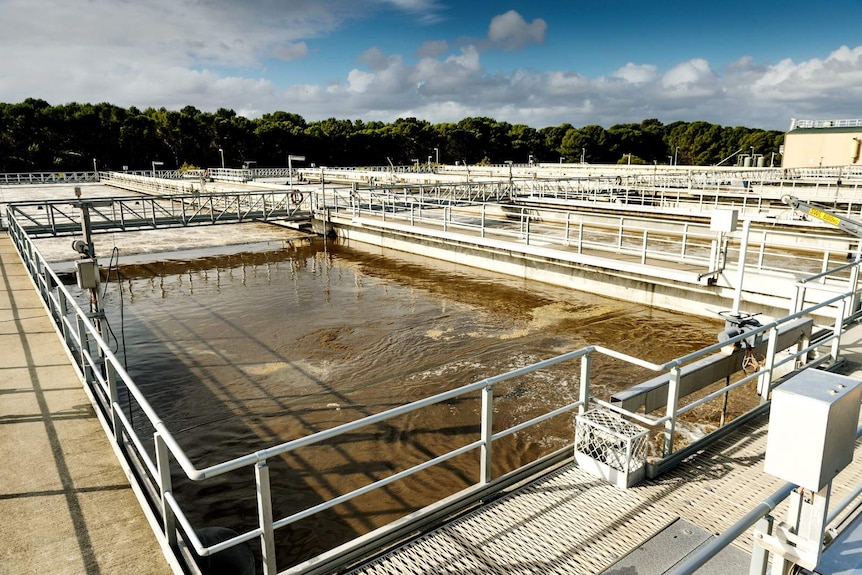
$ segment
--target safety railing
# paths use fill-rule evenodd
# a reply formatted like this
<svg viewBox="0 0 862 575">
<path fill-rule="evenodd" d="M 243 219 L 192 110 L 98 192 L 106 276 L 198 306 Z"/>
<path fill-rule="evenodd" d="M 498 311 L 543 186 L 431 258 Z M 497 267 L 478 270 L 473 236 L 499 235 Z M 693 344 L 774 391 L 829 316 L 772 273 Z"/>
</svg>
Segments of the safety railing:
<svg viewBox="0 0 862 575">
<path fill-rule="evenodd" d="M 459 232 L 485 239 L 497 239 L 527 245 L 559 247 L 580 254 L 588 252 L 624 255 L 636 262 L 663 261 L 696 266 L 705 271 L 719 269 L 724 261 L 737 261 L 740 243 L 710 230 L 710 225 L 686 222 L 659 222 L 652 218 L 629 215 L 600 214 L 513 206 L 507 207 L 475 201 L 463 201 L 447 196 L 438 199 L 432 195 L 434 188 L 429 188 L 424 195 L 404 193 L 394 190 L 354 190 L 335 189 L 314 192 L 313 209 L 320 213 L 327 209 L 332 217 L 375 218 L 387 223 L 405 225 L 421 230 L 436 229 L 453 233 Z M 747 269 L 770 273 L 802 272 L 810 274 L 819 273 L 845 262 L 848 256 L 860 249 L 860 240 L 826 234 L 789 232 L 762 226 L 750 232 Z"/>
<path fill-rule="evenodd" d="M 135 473 L 130 476 L 145 509 L 153 509 L 161 528 L 156 535 L 181 558 L 181 547 L 191 547 L 201 558 L 258 539 L 260 549 L 258 558 L 266 575 L 279 573 L 275 550 L 276 532 L 309 517 L 469 453 L 478 453 L 478 469 L 472 484 L 454 496 L 288 568 L 285 573 L 322 573 L 362 554 L 376 541 L 388 541 L 408 531 L 419 519 L 433 517 L 443 507 L 466 501 L 512 478 L 517 470 L 495 478 L 493 470 L 499 440 L 528 430 L 544 422 L 596 405 L 631 420 L 659 429 L 664 438 L 663 459 L 674 455 L 682 415 L 704 402 L 714 400 L 756 377 L 761 383 L 761 396 L 765 402 L 774 383 L 774 370 L 785 363 L 802 364 L 822 346 L 837 346 L 858 289 L 856 273 L 848 290 L 755 330 L 769 342 L 762 368 L 737 382 L 685 405 L 679 396 L 680 373 L 685 365 L 752 335 L 752 331 L 660 365 L 600 346 L 585 347 L 306 436 L 294 439 L 201 468 L 188 456 L 105 341 L 100 313 L 83 309 L 40 254 L 14 212 L 9 212 L 10 234 L 69 354 L 108 434 Z M 274 515 L 270 474 L 271 460 L 347 436 L 380 423 L 395 425 L 398 417 L 472 395 L 480 395 L 475 425 L 479 437 L 460 445 L 449 445 L 445 451 L 379 479 L 328 498 L 320 503 L 279 517 Z M 247 479 L 258 503 L 257 526 L 215 544 L 205 545 L 190 517 L 187 505 L 175 492 L 171 469 L 180 469 L 187 480 L 203 482 L 243 469 L 252 476 Z M 591 394 L 592 366 L 599 357 L 670 375 L 666 414 L 658 418 L 625 410 Z M 494 415 L 499 386 L 506 382 L 574 362 L 577 400 L 565 400 L 532 417 L 503 428 Z M 822 308 L 834 309 L 835 321 L 830 336 L 796 350 L 792 355 L 778 357 L 774 341 L 780 325 Z M 128 402 L 132 402 L 147 421 L 130 423 Z M 531 472 L 550 462 L 551 458 L 526 464 Z M 836 360 L 835 354 L 817 358 L 818 364 Z M 796 302 L 814 299 L 810 290 Z M 228 501 L 233 495 L 226 492 L 220 496 Z M 152 432 L 150 439 L 141 433 L 147 430 Z"/>
<path fill-rule="evenodd" d="M 99 172 L 73 171 L 68 172 L 34 172 L 12 173 L 0 173 L 0 185 L 36 185 L 51 184 L 82 183 L 95 182 L 99 181 Z"/>
<path fill-rule="evenodd" d="M 729 528 L 708 541 L 668 571 L 668 575 L 691 575 L 753 527 L 760 533 L 767 534 L 772 532 L 774 519 L 769 515 L 795 491 L 800 487 L 792 483 L 787 483 L 756 506 Z M 838 519 L 862 494 L 862 484 L 860 484 L 840 502 L 830 509 L 824 524 L 824 533 L 829 533 L 829 542 L 834 541 L 840 533 Z M 768 554 L 765 549 L 755 544 L 749 571 L 750 575 L 765 575 L 769 573 Z M 857 441 L 862 435 L 862 427 L 858 427 L 856 434 Z M 821 542 L 821 547 L 828 547 L 828 543 Z"/>
<path fill-rule="evenodd" d="M 151 229 L 225 223 L 239 223 L 251 220 L 262 221 L 307 218 L 307 197 L 300 192 L 277 191 L 257 191 L 214 194 L 189 193 L 185 194 L 164 194 L 153 197 L 130 196 L 83 200 L 49 200 L 34 202 L 18 202 L 9 204 L 9 213 L 15 214 L 19 226 L 33 237 L 72 235 L 81 232 L 82 206 L 86 207 L 91 231 Z"/>
</svg>

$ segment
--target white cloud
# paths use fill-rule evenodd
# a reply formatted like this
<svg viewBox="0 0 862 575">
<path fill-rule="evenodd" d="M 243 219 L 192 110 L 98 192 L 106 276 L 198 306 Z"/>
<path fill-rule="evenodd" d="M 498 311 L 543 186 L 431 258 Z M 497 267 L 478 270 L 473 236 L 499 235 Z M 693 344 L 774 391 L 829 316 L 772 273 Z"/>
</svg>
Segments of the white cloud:
<svg viewBox="0 0 862 575">
<path fill-rule="evenodd" d="M 662 77 L 661 82 L 663 87 L 672 90 L 684 90 L 701 85 L 707 80 L 711 79 L 713 75 L 708 62 L 703 59 L 694 59 L 681 63 L 668 70 Z"/>
<path fill-rule="evenodd" d="M 0 101 L 15 102 L 33 96 L 54 103 L 104 101 L 123 106 L 180 108 L 189 104 L 208 111 L 224 107 L 253 115 L 282 109 L 312 120 L 333 117 L 388 121 L 410 114 L 433 122 L 456 121 L 468 115 L 482 115 L 539 127 L 564 123 L 609 125 L 655 117 L 664 121 L 703 120 L 732 125 L 785 128 L 790 117 L 812 118 L 858 117 L 862 90 L 862 47 L 841 46 L 824 57 L 768 63 L 748 54 L 716 72 L 706 59 L 694 58 L 661 68 L 649 62 L 630 62 L 618 69 L 588 76 L 575 68 L 487 70 L 479 39 L 454 53 L 445 39 L 420 44 L 413 57 L 385 53 L 376 47 L 348 56 L 358 63 L 349 70 L 334 69 L 326 83 L 292 75 L 285 86 L 266 74 L 288 61 L 314 55 L 316 38 L 335 36 L 345 20 L 384 4 L 421 19 L 444 12 L 440 4 L 431 0 L 294 0 L 288 9 L 282 0 L 149 0 L 146 4 L 119 0 L 0 0 L 0 55 Z M 538 18 L 529 23 L 512 10 L 493 19 L 483 43 L 509 49 L 544 42 L 548 24 Z"/>
<path fill-rule="evenodd" d="M 448 42 L 444 40 L 440 40 L 436 41 L 426 41 L 417 49 L 414 55 L 419 58 L 435 58 L 447 52 L 448 50 Z"/>
<path fill-rule="evenodd" d="M 657 75 L 657 67 L 654 65 L 636 65 L 630 62 L 623 67 L 614 72 L 612 76 L 634 84 L 642 84 L 654 80 Z"/>
<path fill-rule="evenodd" d="M 505 13 L 494 17 L 490 24 L 488 32 L 488 39 L 495 45 L 508 50 L 514 50 L 530 44 L 540 44 L 544 42 L 547 23 L 541 18 L 534 19 L 530 24 L 518 13 L 512 9 Z"/>
</svg>

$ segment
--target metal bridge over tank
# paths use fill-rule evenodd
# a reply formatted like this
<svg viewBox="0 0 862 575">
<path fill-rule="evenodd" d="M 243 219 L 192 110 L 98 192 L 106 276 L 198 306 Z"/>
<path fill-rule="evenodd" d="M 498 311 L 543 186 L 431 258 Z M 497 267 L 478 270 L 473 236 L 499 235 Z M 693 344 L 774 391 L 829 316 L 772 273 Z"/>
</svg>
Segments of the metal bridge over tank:
<svg viewBox="0 0 862 575">
<path fill-rule="evenodd" d="M 102 199 L 54 200 L 10 204 L 9 209 L 21 223 L 22 227 L 33 237 L 74 235 L 81 233 L 83 217 L 89 218 L 91 232 L 99 232 L 170 228 L 231 223 L 241 223 L 246 221 L 303 220 L 308 218 L 308 212 L 303 210 L 303 194 L 280 191 L 250 191 L 244 192 L 209 194 L 169 194 L 161 196 L 133 196 Z"/>
</svg>

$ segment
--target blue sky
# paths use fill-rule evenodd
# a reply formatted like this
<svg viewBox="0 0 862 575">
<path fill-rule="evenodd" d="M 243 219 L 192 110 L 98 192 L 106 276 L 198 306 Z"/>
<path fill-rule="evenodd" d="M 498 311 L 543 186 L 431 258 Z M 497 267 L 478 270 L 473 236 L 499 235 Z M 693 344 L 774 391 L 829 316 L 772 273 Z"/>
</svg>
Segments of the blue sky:
<svg viewBox="0 0 862 575">
<path fill-rule="evenodd" d="M 832 119 L 862 117 L 862 0 L 786 1 L 780 3 L 610 0 L 489 2 L 437 0 L 0 0 L 0 101 L 15 102 L 31 96 L 54 103 L 104 101 L 123 106 L 180 108 L 188 104 L 210 112 L 224 106 L 251 117 L 280 109 L 314 120 L 330 117 L 388 121 L 412 115 L 436 123 L 480 115 L 540 127 L 565 123 L 610 125 L 658 117 L 662 122 L 702 120 L 725 124 L 786 130 L 791 118 Z"/>
</svg>

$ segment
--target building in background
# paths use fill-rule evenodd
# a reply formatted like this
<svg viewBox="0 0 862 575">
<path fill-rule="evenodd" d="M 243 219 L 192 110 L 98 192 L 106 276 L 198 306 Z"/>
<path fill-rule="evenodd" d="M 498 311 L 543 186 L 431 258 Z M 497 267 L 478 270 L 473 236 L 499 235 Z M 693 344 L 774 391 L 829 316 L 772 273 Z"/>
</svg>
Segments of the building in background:
<svg viewBox="0 0 862 575">
<path fill-rule="evenodd" d="M 862 147 L 862 119 L 824 120 L 802 120 L 792 119 L 790 130 L 785 135 L 782 156 L 782 168 L 811 168 L 856 165 L 862 165 L 860 154 Z"/>
</svg>

